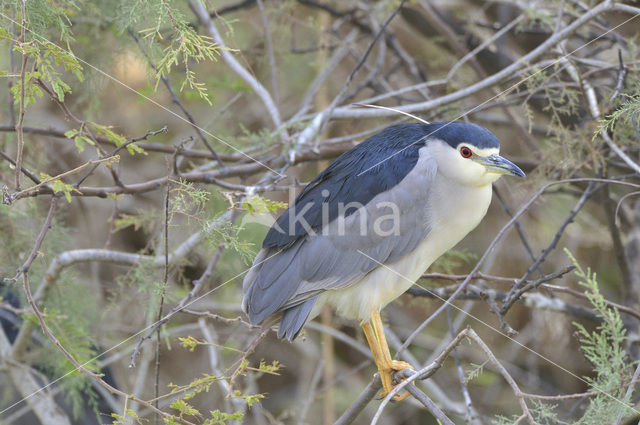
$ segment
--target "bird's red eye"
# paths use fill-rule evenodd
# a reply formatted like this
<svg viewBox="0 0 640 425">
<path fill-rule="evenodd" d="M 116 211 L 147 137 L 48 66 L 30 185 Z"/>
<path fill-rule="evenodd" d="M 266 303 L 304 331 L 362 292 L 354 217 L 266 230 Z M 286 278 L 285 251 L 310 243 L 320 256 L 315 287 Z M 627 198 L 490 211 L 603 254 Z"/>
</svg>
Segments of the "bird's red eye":
<svg viewBox="0 0 640 425">
<path fill-rule="evenodd" d="M 471 149 L 467 147 L 463 147 L 460 149 L 460 153 L 462 157 L 467 158 L 471 157 L 472 153 Z"/>
</svg>

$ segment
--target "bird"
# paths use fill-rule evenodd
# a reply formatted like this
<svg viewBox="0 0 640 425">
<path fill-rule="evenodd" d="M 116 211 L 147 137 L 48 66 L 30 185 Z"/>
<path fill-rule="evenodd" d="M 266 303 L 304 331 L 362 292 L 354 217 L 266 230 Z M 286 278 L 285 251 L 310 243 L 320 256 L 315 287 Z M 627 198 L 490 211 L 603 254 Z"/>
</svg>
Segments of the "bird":
<svg viewBox="0 0 640 425">
<path fill-rule="evenodd" d="M 393 372 L 413 367 L 408 363 L 392 359 L 384 332 L 380 311 L 414 284 L 435 260 L 452 248 L 480 223 L 487 212 L 492 196 L 492 183 L 503 175 L 525 177 L 525 173 L 512 162 L 499 155 L 500 143 L 493 133 L 478 124 L 461 121 L 410 123 L 391 126 L 372 136 L 336 158 L 305 187 L 269 229 L 251 268 L 244 277 L 242 308 L 252 323 L 271 327 L 278 323 L 277 337 L 293 341 L 307 322 L 318 315 L 324 305 L 328 305 L 341 317 L 359 320 L 380 375 L 384 396 L 397 385 L 392 376 Z M 399 400 L 407 397 L 406 393 L 394 397 Z"/>
</svg>

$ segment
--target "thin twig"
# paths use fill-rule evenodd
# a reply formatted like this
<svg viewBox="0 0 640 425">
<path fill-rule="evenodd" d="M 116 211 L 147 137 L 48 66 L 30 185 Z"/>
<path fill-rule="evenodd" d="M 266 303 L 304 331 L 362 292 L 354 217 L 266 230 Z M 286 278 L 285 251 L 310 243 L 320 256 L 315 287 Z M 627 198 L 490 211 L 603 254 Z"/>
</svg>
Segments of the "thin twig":
<svg viewBox="0 0 640 425">
<path fill-rule="evenodd" d="M 413 385 L 407 385 L 406 390 L 430 412 L 437 419 L 440 424 L 447 425 L 455 425 L 445 414 L 425 393 Z"/>
<path fill-rule="evenodd" d="M 564 179 L 548 183 L 544 185 L 524 204 L 502 228 L 496 235 L 472 270 L 455 292 L 432 314 L 419 326 L 414 331 L 404 342 L 399 351 L 402 351 L 408 347 L 416 336 L 421 332 L 424 327 L 439 315 L 458 295 L 464 291 L 471 278 L 476 275 L 480 267 L 488 257 L 491 252 L 510 227 L 518 220 L 520 216 L 526 212 L 543 193 L 552 187 L 560 184 L 584 182 L 599 182 L 620 184 L 633 187 L 640 186 L 629 182 L 621 182 L 613 180 L 596 178 L 575 178 L 573 179 Z"/>
<path fill-rule="evenodd" d="M 168 284 L 169 264 L 169 204 L 171 184 L 169 182 L 166 187 L 164 203 L 164 214 L 163 239 L 164 245 L 163 249 L 164 253 L 164 259 L 163 278 L 156 322 L 159 322 L 162 317 L 166 290 Z M 161 335 L 161 330 L 159 326 L 156 332 L 155 354 L 154 377 L 154 406 L 158 408 L 159 389 L 160 369 L 160 357 Z M 154 415 L 154 424 L 157 424 L 158 417 Z"/>
<path fill-rule="evenodd" d="M 504 316 L 515 302 L 517 301 L 518 297 L 524 293 L 520 288 L 525 280 L 528 279 L 535 269 L 539 267 L 540 265 L 555 248 L 566 228 L 570 224 L 586 202 L 602 185 L 596 185 L 596 182 L 590 182 L 583 194 L 562 224 L 558 228 L 552 240 L 536 260 L 527 270 L 521 279 L 514 284 L 508 295 L 506 300 L 502 304 L 500 314 Z"/>
<path fill-rule="evenodd" d="M 196 316 L 208 318 L 217 321 L 227 324 L 240 324 L 248 328 L 253 329 L 260 329 L 261 326 L 251 324 L 243 319 L 241 315 L 234 318 L 229 318 L 216 314 L 212 313 L 208 311 L 198 311 L 186 308 L 181 310 L 182 313 L 188 314 Z"/>
<path fill-rule="evenodd" d="M 36 175 L 31 172 L 23 166 L 21 166 L 21 171 L 31 180 L 35 183 L 39 185 L 40 181 Z M 1 150 L 0 151 L 0 157 L 4 158 L 7 161 L 14 166 L 16 166 L 16 163 L 11 157 Z M 7 201 L 4 202 L 7 203 Z"/>
<path fill-rule="evenodd" d="M 9 199 L 4 201 L 11 203 L 16 200 L 35 193 L 49 183 L 63 178 L 76 173 L 90 166 L 104 163 L 108 163 L 117 159 L 117 156 L 109 156 L 95 160 L 91 160 L 73 169 L 67 171 L 55 176 L 46 178 L 35 185 L 20 191 L 11 195 Z M 77 191 L 81 194 L 83 192 Z"/>
<path fill-rule="evenodd" d="M 16 124 L 17 144 L 16 166 L 15 175 L 15 190 L 20 192 L 20 178 L 22 167 L 22 162 L 24 143 L 24 136 L 22 128 L 24 122 L 25 108 L 25 100 L 26 68 L 28 56 L 23 50 L 20 75 L 21 85 L 19 99 L 19 107 L 18 120 Z M 22 48 L 24 48 L 25 40 L 26 18 L 26 11 L 25 0 L 20 0 L 21 14 L 21 18 L 22 22 L 19 39 L 19 43 Z"/>
<path fill-rule="evenodd" d="M 271 81 L 272 85 L 273 97 L 275 104 L 278 105 L 279 101 L 278 89 L 276 77 L 276 69 L 275 58 L 272 39 L 271 34 L 268 23 L 262 0 L 257 0 L 256 2 L 259 10 L 262 22 L 264 29 L 264 33 L 271 73 Z"/>
<path fill-rule="evenodd" d="M 142 140 L 146 140 L 150 137 L 162 133 L 167 133 L 168 129 L 166 125 L 161 128 L 161 129 L 153 131 L 148 130 L 144 135 L 139 137 L 133 138 L 125 142 L 118 146 L 109 153 L 102 158 L 101 159 L 112 157 L 119 153 L 122 150 L 126 148 L 130 145 L 138 142 Z M 76 188 L 80 186 L 97 168 L 99 164 L 94 164 L 94 166 L 89 169 L 74 185 Z"/>
<path fill-rule="evenodd" d="M 373 379 L 356 399 L 334 424 L 335 425 L 350 425 L 357 417 L 367 406 L 376 395 L 382 386 L 379 375 L 376 373 Z"/>
<path fill-rule="evenodd" d="M 478 424 L 478 414 L 474 406 L 469 392 L 464 374 L 457 349 L 458 348 L 454 348 L 453 353 L 461 389 L 467 411 L 467 415 L 464 421 L 468 424 Z M 455 338 L 455 332 L 451 312 L 451 308 L 447 308 L 447 322 L 448 324 L 450 337 Z M 417 395 L 411 392 L 412 386 L 408 386 L 408 391 L 415 397 Z"/>
<path fill-rule="evenodd" d="M 635 14 L 632 7 L 626 7 L 608 0 L 597 5 L 583 14 L 577 19 L 556 34 L 550 37 L 531 51 L 512 64 L 498 72 L 476 83 L 451 93 L 426 101 L 395 107 L 406 112 L 425 112 L 458 101 L 496 84 L 513 75 L 528 64 L 534 62 L 541 56 L 548 54 L 549 50 L 558 43 L 574 33 L 578 29 L 601 14 L 611 10 L 617 10 Z M 349 106 L 336 108 L 331 114 L 331 118 L 367 118 L 391 116 L 396 114 L 392 111 L 366 109 L 362 108 L 357 109 Z M 521 84 L 512 86 L 513 90 Z"/>
<path fill-rule="evenodd" d="M 609 102 L 612 103 L 620 94 L 624 88 L 625 83 L 625 79 L 627 72 L 627 68 L 624 64 L 622 53 L 622 49 L 618 49 L 618 56 L 619 62 L 618 77 L 616 85 L 614 91 L 609 99 Z"/>
<path fill-rule="evenodd" d="M 171 96 L 173 103 L 177 105 L 189 122 L 202 142 L 209 151 L 213 157 L 218 163 L 221 168 L 225 166 L 219 154 L 214 149 L 207 138 L 202 131 L 200 126 L 197 125 L 193 116 L 186 108 L 180 100 L 171 85 L 167 76 L 159 74 L 156 64 L 152 60 L 141 44 L 139 39 L 134 31 L 130 27 L 126 29 L 136 43 L 139 49 L 151 67 L 156 73 Z"/>
<path fill-rule="evenodd" d="M 169 321 L 171 317 L 188 305 L 191 300 L 199 293 L 203 286 L 211 276 L 215 267 L 223 252 L 225 245 L 221 244 L 218 248 L 214 256 L 209 263 L 200 278 L 194 281 L 194 286 L 190 292 L 173 308 L 165 315 L 161 319 L 157 320 L 153 327 L 140 339 L 134 351 L 131 356 L 129 367 L 135 367 L 135 360 L 144 341 L 151 338 L 152 335 L 162 326 Z"/>
<path fill-rule="evenodd" d="M 28 272 L 41 247 L 45 237 L 52 224 L 53 217 L 57 206 L 57 197 L 53 196 L 51 200 L 49 210 L 44 224 L 38 236 L 37 237 L 33 248 L 23 265 L 19 268 L 16 275 L 12 280 L 16 282 L 21 275 Z"/>
<path fill-rule="evenodd" d="M 275 127 L 278 128 L 282 125 L 279 111 L 273 99 L 263 85 L 238 62 L 232 54 L 229 48 L 227 48 L 222 38 L 205 7 L 200 0 L 189 0 L 189 6 L 208 33 L 219 47 L 222 56 L 232 70 L 238 74 L 253 90 L 261 99 L 267 110 Z"/>
<path fill-rule="evenodd" d="M 47 337 L 56 347 L 72 364 L 76 370 L 87 376 L 101 385 L 113 394 L 117 395 L 143 405 L 162 417 L 177 421 L 187 425 L 196 425 L 191 422 L 183 418 L 174 416 L 156 408 L 153 404 L 137 397 L 119 390 L 103 380 L 100 374 L 94 372 L 86 368 L 86 364 L 80 364 L 66 349 L 53 334 L 46 324 L 42 315 L 32 297 L 27 272 L 23 276 L 25 292 L 29 303 L 41 327 L 43 332 Z"/>
</svg>

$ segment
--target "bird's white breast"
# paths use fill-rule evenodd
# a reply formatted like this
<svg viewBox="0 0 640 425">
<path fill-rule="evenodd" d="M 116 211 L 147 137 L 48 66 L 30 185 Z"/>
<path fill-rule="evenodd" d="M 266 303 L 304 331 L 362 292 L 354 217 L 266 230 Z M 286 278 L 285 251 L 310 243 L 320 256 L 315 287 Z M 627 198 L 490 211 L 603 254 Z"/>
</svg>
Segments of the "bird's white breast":
<svg viewBox="0 0 640 425">
<path fill-rule="evenodd" d="M 430 223 L 424 223 L 432 229 L 416 249 L 394 263 L 383 265 L 366 275 L 363 279 L 347 288 L 327 291 L 320 295 L 313 314 L 319 312 L 321 306 L 326 303 L 332 306 L 339 315 L 360 320 L 368 320 L 372 312 L 380 309 L 406 291 L 436 259 L 453 247 L 480 223 L 487 211 L 492 195 L 491 184 L 480 186 L 466 186 L 443 177 L 440 173 L 436 173 L 435 179 L 431 182 L 424 208 L 430 208 Z M 416 188 L 416 181 L 406 181 L 420 176 L 413 172 L 399 184 L 408 184 Z M 420 171 L 420 160 L 415 171 Z"/>
</svg>

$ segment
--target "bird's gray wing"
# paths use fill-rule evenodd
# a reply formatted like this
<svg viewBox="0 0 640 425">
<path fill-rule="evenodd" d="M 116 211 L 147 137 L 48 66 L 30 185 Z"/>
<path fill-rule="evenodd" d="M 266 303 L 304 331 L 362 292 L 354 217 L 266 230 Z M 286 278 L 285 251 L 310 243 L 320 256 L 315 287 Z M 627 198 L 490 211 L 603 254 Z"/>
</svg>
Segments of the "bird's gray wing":
<svg viewBox="0 0 640 425">
<path fill-rule="evenodd" d="M 253 269 L 247 275 L 243 283 L 245 292 L 243 307 L 253 323 L 258 323 L 275 313 L 297 306 L 327 290 L 344 288 L 357 282 L 382 263 L 393 263 L 412 251 L 428 234 L 430 227 L 430 210 L 426 207 L 430 184 L 435 176 L 436 166 L 434 161 L 427 159 L 423 164 L 419 163 L 405 179 L 393 188 L 377 195 L 373 199 L 353 213 L 346 216 L 340 215 L 317 232 L 307 235 L 284 249 L 276 247 L 264 248 L 256 258 Z"/>
</svg>

